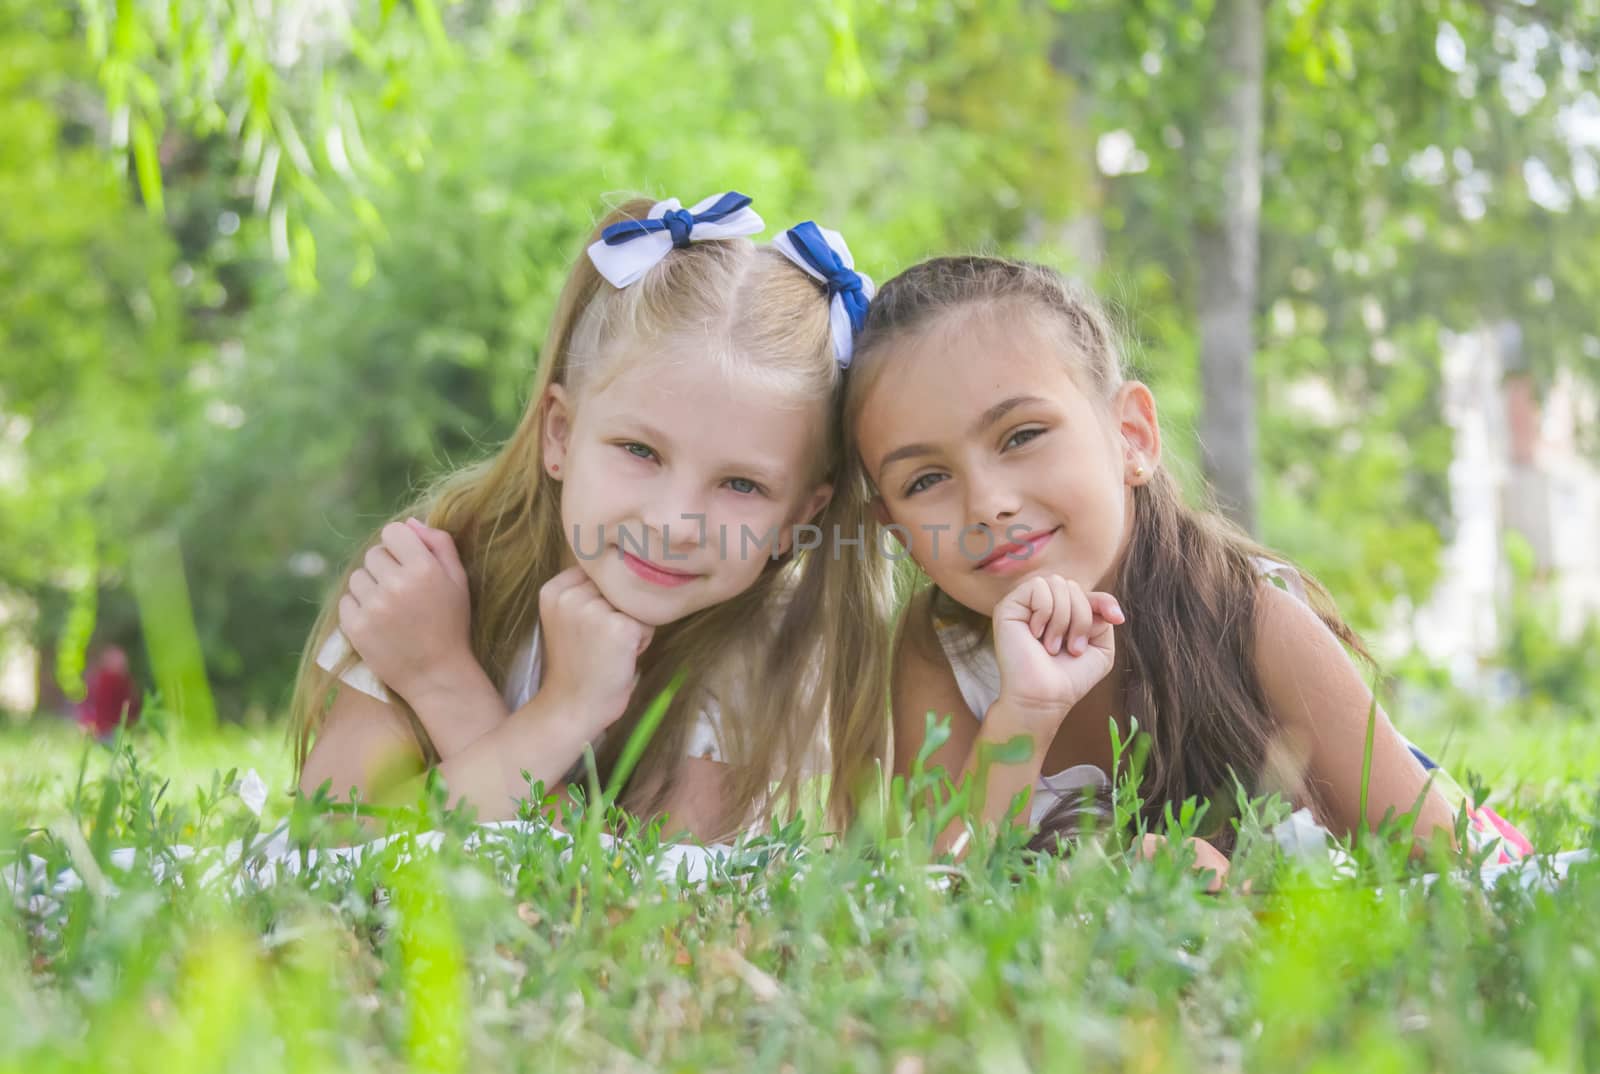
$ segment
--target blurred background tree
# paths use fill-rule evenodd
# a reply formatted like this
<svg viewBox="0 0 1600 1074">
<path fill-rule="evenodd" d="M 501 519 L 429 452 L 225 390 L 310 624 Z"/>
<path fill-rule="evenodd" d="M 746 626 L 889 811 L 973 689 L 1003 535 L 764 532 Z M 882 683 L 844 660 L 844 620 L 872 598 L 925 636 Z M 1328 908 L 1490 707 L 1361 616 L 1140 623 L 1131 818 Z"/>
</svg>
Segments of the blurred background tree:
<svg viewBox="0 0 1600 1074">
<path fill-rule="evenodd" d="M 930 253 L 986 249 L 1046 260 L 1084 278 L 1119 307 L 1138 371 L 1157 385 L 1177 463 L 1212 480 L 1226 509 L 1323 578 L 1360 626 L 1389 626 L 1432 591 L 1454 522 L 1448 475 L 1456 444 L 1441 401 L 1445 334 L 1516 322 L 1536 380 L 1595 372 L 1600 108 L 1594 89 L 1600 5 L 1431 0 L 1397 7 L 1372 0 L 954 2 L 651 5 L 411 0 L 91 0 L 56 10 L 0 0 L 0 363 L 0 588 L 13 644 L 47 654 L 40 677 L 72 685 L 92 632 L 128 646 L 197 723 L 209 720 L 208 681 L 224 719 L 281 707 L 306 630 L 341 560 L 420 483 L 498 442 L 519 416 L 545 318 L 568 262 L 607 196 L 746 190 L 773 227 L 810 216 L 846 232 L 861 264 L 881 280 Z"/>
</svg>

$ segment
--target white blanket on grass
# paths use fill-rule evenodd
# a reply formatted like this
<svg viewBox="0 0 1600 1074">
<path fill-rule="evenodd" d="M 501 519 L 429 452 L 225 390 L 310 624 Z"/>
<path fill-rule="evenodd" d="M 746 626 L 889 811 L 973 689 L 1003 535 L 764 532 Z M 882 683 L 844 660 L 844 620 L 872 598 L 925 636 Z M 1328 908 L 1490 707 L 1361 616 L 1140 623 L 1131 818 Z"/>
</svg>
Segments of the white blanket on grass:
<svg viewBox="0 0 1600 1074">
<path fill-rule="evenodd" d="M 401 861 L 417 850 L 436 851 L 447 836 L 439 831 L 391 835 L 351 846 L 302 851 L 292 844 L 284 824 L 246 843 L 237 840 L 218 847 L 171 846 L 154 857 L 131 847 L 112 850 L 107 859 L 112 871 L 125 874 L 141 866 L 159 883 L 175 878 L 184 867 L 201 867 L 200 886 L 210 888 L 226 879 L 228 889 L 237 894 L 270 886 L 282 877 L 311 873 L 313 884 L 347 881 L 363 859 L 394 846 Z M 56 829 L 75 865 L 52 871 L 46 861 L 32 854 L 0 867 L 0 876 L 16 905 L 46 916 L 59 908 L 63 898 L 85 887 L 114 895 L 117 881 L 100 868 L 75 825 Z M 648 858 L 662 882 L 698 887 L 756 853 L 771 849 L 761 846 L 662 844 Z M 1592 860 L 1588 849 L 1537 855 L 1506 864 L 1485 864 L 1477 875 L 1483 886 L 1492 887 L 1507 875 L 1527 889 L 1551 889 L 1566 878 L 1571 866 Z M 1272 828 L 1273 836 L 1287 856 L 1308 862 L 1332 861 L 1336 873 L 1348 873 L 1354 866 L 1304 809 Z M 521 839 L 549 840 L 563 847 L 562 856 L 572 853 L 572 836 L 540 820 L 480 824 L 466 839 L 465 849 L 514 851 Z M 235 788 L 246 806 L 259 815 L 266 798 L 266 786 L 252 769 Z M 618 848 L 619 840 L 603 831 L 596 836 L 607 851 Z M 1426 886 L 1439 878 L 1431 873 L 1420 879 Z"/>
</svg>

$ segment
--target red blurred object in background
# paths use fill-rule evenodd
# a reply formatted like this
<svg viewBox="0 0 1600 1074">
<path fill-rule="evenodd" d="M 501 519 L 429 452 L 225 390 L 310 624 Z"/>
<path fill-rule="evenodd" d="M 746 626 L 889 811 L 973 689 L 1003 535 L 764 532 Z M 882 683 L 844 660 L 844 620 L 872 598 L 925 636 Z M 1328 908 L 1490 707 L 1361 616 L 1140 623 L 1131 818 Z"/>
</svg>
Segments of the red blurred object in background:
<svg viewBox="0 0 1600 1074">
<path fill-rule="evenodd" d="M 135 724 L 140 713 L 141 697 L 129 669 L 127 655 L 120 647 L 112 646 L 101 651 L 85 674 L 86 698 L 77 704 L 77 719 L 80 725 L 98 736 L 112 735 L 120 723 Z"/>
</svg>

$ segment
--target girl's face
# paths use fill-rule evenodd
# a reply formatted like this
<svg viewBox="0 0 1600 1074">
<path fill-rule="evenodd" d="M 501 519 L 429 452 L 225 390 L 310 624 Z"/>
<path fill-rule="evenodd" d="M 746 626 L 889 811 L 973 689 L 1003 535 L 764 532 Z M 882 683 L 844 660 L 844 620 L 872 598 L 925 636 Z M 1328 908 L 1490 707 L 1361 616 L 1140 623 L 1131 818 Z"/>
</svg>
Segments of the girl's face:
<svg viewBox="0 0 1600 1074">
<path fill-rule="evenodd" d="M 622 373 L 578 399 L 558 384 L 547 389 L 543 463 L 562 481 L 561 516 L 568 547 L 568 565 L 579 563 L 611 604 L 649 626 L 663 625 L 736 596 L 754 583 L 773 554 L 790 550 L 794 526 L 808 521 L 829 502 L 831 485 L 814 483 L 816 442 L 827 425 L 821 404 L 803 404 L 726 376 L 705 362 L 648 360 L 627 363 Z"/>
<path fill-rule="evenodd" d="M 1092 590 L 1110 587 L 1132 528 L 1132 486 L 1154 469 L 1160 451 L 1153 399 L 1143 384 L 1126 383 L 1106 407 L 1085 393 L 1070 374 L 1058 344 L 1026 318 L 991 316 L 948 317 L 883 357 L 890 364 L 864 400 L 855 429 L 862 462 L 878 493 L 878 514 L 935 584 L 959 603 L 986 616 L 1024 577 L 1056 572 Z"/>
</svg>

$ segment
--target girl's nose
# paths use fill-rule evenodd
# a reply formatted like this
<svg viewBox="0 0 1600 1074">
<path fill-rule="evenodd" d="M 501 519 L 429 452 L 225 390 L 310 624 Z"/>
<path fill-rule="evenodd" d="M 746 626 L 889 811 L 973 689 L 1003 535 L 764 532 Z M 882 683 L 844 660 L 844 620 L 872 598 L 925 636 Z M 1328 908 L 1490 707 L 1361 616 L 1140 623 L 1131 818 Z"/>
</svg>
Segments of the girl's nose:
<svg viewBox="0 0 1600 1074">
<path fill-rule="evenodd" d="M 685 555 L 701 546 L 707 521 L 705 513 L 697 511 L 683 512 L 683 517 L 676 517 L 663 524 L 658 531 L 660 543 L 671 555 Z"/>
<path fill-rule="evenodd" d="M 968 484 L 967 507 L 967 522 L 969 526 L 983 524 L 995 529 L 1015 519 L 1021 507 L 1021 495 L 1006 482 L 988 479 L 982 472 L 974 473 Z"/>
<path fill-rule="evenodd" d="M 707 520 L 706 503 L 697 490 L 679 486 L 663 490 L 664 494 L 644 514 L 643 521 L 658 546 L 675 554 L 698 548 L 703 543 Z"/>
</svg>

